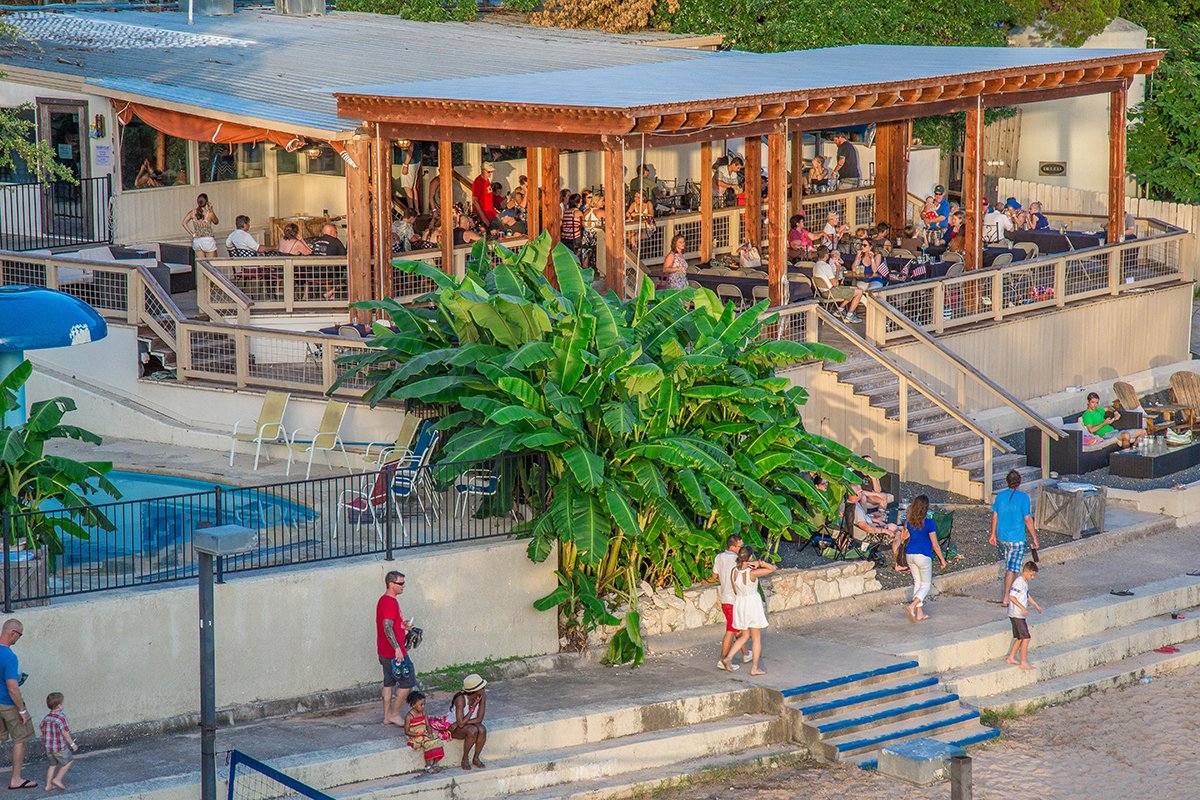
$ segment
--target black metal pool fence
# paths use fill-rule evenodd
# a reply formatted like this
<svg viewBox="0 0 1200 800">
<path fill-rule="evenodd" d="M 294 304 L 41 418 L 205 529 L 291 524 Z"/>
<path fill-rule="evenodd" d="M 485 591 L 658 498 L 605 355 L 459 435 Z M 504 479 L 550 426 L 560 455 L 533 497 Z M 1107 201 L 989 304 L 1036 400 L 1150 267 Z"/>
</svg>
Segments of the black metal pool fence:
<svg viewBox="0 0 1200 800">
<path fill-rule="evenodd" d="M 80 520 L 83 508 L 59 508 L 0 515 L 3 550 L 3 610 L 76 594 L 150 585 L 195 578 L 198 567 L 191 534 L 198 528 L 236 523 L 257 531 L 257 545 L 247 553 L 218 560 L 218 579 L 226 574 L 380 553 L 389 561 L 397 549 L 441 545 L 510 535 L 519 524 L 534 518 L 546 496 L 545 460 L 540 454 L 523 454 L 473 462 L 445 463 L 416 467 L 385 465 L 362 473 L 241 488 L 227 488 L 155 498 L 101 503 L 88 508 L 101 513 L 112 525 L 84 525 L 87 538 L 61 534 L 61 553 L 47 547 L 27 548 L 25 533 L 31 526 L 44 528 L 56 519 Z"/>
</svg>

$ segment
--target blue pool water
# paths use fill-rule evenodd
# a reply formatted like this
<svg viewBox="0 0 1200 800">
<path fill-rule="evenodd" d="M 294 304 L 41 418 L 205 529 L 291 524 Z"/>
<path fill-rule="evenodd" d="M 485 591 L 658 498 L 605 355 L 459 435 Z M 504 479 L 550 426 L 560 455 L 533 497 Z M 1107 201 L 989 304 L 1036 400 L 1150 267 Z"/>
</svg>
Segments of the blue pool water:
<svg viewBox="0 0 1200 800">
<path fill-rule="evenodd" d="M 108 477 L 121 493 L 119 500 L 107 495 L 93 495 L 88 498 L 101 507 L 117 528 L 113 532 L 91 527 L 87 541 L 67 536 L 64 541 L 64 555 L 68 561 L 91 561 L 136 554 L 150 554 L 173 548 L 191 551 L 191 533 L 198 527 L 237 524 L 262 531 L 274 528 L 285 528 L 313 520 L 317 514 L 309 507 L 260 490 L 239 488 L 228 485 L 173 476 L 113 470 Z M 215 488 L 221 489 L 219 514 Z"/>
</svg>

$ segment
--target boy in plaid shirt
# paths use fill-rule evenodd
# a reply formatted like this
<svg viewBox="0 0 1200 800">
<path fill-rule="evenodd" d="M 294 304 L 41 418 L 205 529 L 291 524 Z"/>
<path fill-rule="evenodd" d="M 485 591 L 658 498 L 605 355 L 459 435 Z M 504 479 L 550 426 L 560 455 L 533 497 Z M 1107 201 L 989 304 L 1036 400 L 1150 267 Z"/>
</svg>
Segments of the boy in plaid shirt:
<svg viewBox="0 0 1200 800">
<path fill-rule="evenodd" d="M 71 735 L 68 722 L 63 708 L 64 696 L 61 692 L 52 692 L 47 697 L 46 701 L 49 711 L 40 724 L 41 739 L 50 761 L 45 783 L 46 791 L 56 788 L 66 790 L 63 779 L 73 762 L 73 753 L 79 749 Z"/>
</svg>

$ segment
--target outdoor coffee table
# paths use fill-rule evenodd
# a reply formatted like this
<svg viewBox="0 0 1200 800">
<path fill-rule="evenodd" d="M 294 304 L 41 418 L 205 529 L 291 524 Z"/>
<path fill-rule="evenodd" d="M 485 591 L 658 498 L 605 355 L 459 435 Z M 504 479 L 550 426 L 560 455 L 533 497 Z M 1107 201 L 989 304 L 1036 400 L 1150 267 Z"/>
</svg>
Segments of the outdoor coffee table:
<svg viewBox="0 0 1200 800">
<path fill-rule="evenodd" d="M 1122 477 L 1146 479 L 1159 478 L 1200 464 L 1200 439 L 1188 445 L 1173 447 L 1167 446 L 1164 440 L 1154 440 L 1143 450 L 1132 450 L 1113 453 L 1110 457 L 1110 474 Z"/>
</svg>

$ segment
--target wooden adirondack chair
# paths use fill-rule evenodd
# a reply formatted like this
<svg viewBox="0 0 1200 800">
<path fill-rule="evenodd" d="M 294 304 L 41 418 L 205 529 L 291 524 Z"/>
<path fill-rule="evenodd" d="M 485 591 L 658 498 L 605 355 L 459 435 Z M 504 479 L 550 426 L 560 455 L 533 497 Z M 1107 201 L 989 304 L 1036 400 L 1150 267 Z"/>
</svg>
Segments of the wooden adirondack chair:
<svg viewBox="0 0 1200 800">
<path fill-rule="evenodd" d="M 1172 374 L 1170 378 L 1172 397 L 1175 403 L 1183 407 L 1182 413 L 1187 423 L 1186 427 L 1194 430 L 1200 421 L 1200 376 L 1190 371 L 1179 371 Z"/>
<path fill-rule="evenodd" d="M 1121 410 L 1134 412 L 1139 411 L 1143 412 L 1144 424 L 1150 435 L 1177 427 L 1187 427 L 1191 422 L 1176 422 L 1176 418 L 1189 409 L 1182 404 L 1165 404 L 1153 405 L 1143 404 L 1130 383 L 1118 381 L 1113 384 L 1114 393 Z"/>
</svg>

